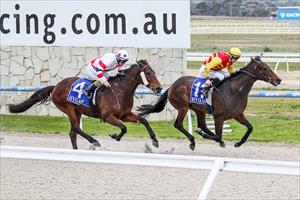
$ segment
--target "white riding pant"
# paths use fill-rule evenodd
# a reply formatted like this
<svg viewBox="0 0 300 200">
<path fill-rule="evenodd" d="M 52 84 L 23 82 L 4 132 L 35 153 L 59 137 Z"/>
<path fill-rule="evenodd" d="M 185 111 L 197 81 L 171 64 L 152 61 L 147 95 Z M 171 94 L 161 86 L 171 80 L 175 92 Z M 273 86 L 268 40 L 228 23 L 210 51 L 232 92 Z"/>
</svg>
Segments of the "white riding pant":
<svg viewBox="0 0 300 200">
<path fill-rule="evenodd" d="M 82 77 L 90 80 L 98 80 L 99 78 L 97 77 L 97 73 L 94 68 L 90 65 L 85 66 L 82 70 Z M 110 76 L 109 72 L 103 72 L 104 77 L 108 80 L 111 75 Z"/>
<path fill-rule="evenodd" d="M 211 79 L 219 78 L 217 79 L 222 80 L 225 78 L 229 77 L 230 75 L 227 70 L 226 68 L 224 69 L 223 69 L 219 71 L 211 70 L 209 76 L 210 80 Z M 199 76 L 201 78 L 206 78 L 204 74 L 205 70 L 204 72 L 205 65 L 203 65 L 200 67 Z"/>
</svg>

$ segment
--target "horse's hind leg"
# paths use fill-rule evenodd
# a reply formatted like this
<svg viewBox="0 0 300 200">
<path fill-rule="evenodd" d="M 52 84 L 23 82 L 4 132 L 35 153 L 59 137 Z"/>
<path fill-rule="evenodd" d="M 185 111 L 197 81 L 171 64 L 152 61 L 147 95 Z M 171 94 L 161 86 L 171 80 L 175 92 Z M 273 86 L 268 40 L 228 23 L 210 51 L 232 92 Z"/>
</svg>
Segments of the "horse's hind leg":
<svg viewBox="0 0 300 200">
<path fill-rule="evenodd" d="M 177 116 L 176 120 L 174 124 L 175 129 L 176 128 L 180 131 L 189 139 L 191 143 L 190 145 L 190 149 L 193 150 L 195 149 L 195 143 L 194 136 L 189 133 L 188 131 L 184 129 L 183 125 L 183 121 L 187 112 L 187 109 L 179 109 L 178 112 L 178 118 Z"/>
<path fill-rule="evenodd" d="M 244 114 L 243 113 L 234 118 L 237 121 L 243 125 L 247 127 L 247 131 L 244 135 L 239 142 L 235 143 L 234 147 L 239 147 L 244 143 L 245 143 L 249 136 L 253 130 L 253 126 L 250 123 L 246 118 Z"/>
<path fill-rule="evenodd" d="M 215 134 L 213 132 L 208 129 L 206 122 L 205 113 L 198 110 L 194 110 L 197 116 L 197 120 L 198 128 L 202 129 L 200 130 L 196 130 L 196 132 L 202 136 L 204 139 L 206 135 L 204 134 L 210 135 L 208 136 L 213 136 L 214 138 Z M 203 134 L 201 131 L 201 130 L 204 132 Z"/>
<path fill-rule="evenodd" d="M 223 118 L 214 118 L 215 126 L 216 135 L 214 140 L 217 142 L 219 142 L 221 147 L 225 147 L 225 144 L 223 140 L 222 139 L 222 134 L 224 121 Z"/>
<path fill-rule="evenodd" d="M 222 139 L 222 133 L 224 120 L 220 118 L 214 118 L 215 123 L 215 127 L 216 133 L 215 135 L 212 131 L 211 132 L 208 128 L 205 121 L 205 113 L 199 112 L 200 111 L 195 111 L 197 115 L 198 122 L 198 126 L 202 129 L 200 131 L 195 131 L 199 134 L 204 138 L 206 139 L 213 140 L 219 143 L 221 147 L 225 147 L 225 144 L 223 140 Z M 202 130 L 204 131 L 204 133 L 201 131 Z"/>
<path fill-rule="evenodd" d="M 147 130 L 149 134 L 151 139 L 152 139 L 152 145 L 156 147 L 159 147 L 159 143 L 154 132 L 150 126 L 148 122 L 145 118 L 142 118 L 142 117 L 131 112 L 132 113 L 130 113 L 123 119 L 121 119 L 125 122 L 140 122 L 144 125 Z"/>
<path fill-rule="evenodd" d="M 76 140 L 76 135 L 73 134 L 77 133 L 82 136 L 82 137 L 86 139 L 92 144 L 97 147 L 99 147 L 101 146 L 99 142 L 92 137 L 87 134 L 83 131 L 81 130 L 80 126 L 80 122 L 81 114 L 77 113 L 76 113 L 75 109 L 71 109 L 65 114 L 67 114 L 70 120 L 71 126 L 71 130 L 70 134 L 71 140 L 73 147 L 73 149 L 76 149 L 77 145 Z M 75 143 L 75 147 L 74 145 Z"/>
</svg>

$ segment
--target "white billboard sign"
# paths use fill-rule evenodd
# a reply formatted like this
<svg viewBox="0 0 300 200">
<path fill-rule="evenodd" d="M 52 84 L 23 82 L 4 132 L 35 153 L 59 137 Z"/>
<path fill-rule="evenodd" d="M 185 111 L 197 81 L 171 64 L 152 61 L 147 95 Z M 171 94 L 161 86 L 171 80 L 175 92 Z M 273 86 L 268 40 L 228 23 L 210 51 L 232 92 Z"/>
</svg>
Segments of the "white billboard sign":
<svg viewBox="0 0 300 200">
<path fill-rule="evenodd" d="M 10 0 L 1 0 L 0 28 L 1 40 L 0 39 L 1 46 L 6 46 L 10 45 L 17 46 L 76 46 L 119 47 L 161 48 L 190 48 L 190 0 L 145 0 L 141 1 L 137 0 L 110 0 L 88 1 L 64 0 L 46 1 L 42 0 L 36 1 L 24 0 L 20 1 Z"/>
</svg>

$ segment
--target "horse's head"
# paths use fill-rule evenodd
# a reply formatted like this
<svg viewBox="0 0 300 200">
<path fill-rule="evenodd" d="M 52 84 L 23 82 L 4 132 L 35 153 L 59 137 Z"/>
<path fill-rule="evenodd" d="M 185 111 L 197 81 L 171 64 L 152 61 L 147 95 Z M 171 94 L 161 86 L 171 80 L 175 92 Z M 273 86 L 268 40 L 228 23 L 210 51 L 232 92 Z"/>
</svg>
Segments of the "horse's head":
<svg viewBox="0 0 300 200">
<path fill-rule="evenodd" d="M 265 82 L 270 83 L 275 86 L 279 85 L 281 83 L 281 79 L 277 76 L 267 64 L 262 61 L 261 60 L 259 56 L 258 56 L 254 58 L 251 58 L 251 62 L 243 69 L 242 70 L 246 71 L 246 70 L 254 76 L 255 76 L 256 79 L 261 80 Z"/>
<path fill-rule="evenodd" d="M 162 89 L 162 87 L 156 76 L 155 72 L 151 67 L 147 61 L 148 60 L 138 60 L 140 61 L 136 61 L 140 69 L 140 75 L 141 81 L 145 86 L 149 88 L 156 94 L 160 93 Z"/>
</svg>

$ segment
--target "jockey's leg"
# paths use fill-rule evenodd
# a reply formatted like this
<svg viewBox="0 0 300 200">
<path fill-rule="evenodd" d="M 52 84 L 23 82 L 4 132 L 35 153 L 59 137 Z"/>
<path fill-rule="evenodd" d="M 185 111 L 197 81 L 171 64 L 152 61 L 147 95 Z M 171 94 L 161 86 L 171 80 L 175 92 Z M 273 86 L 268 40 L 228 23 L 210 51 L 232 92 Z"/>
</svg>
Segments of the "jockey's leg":
<svg viewBox="0 0 300 200">
<path fill-rule="evenodd" d="M 216 78 L 212 80 L 212 86 L 215 87 L 222 81 L 218 78 Z"/>
<path fill-rule="evenodd" d="M 223 80 L 225 77 L 225 75 L 223 71 L 222 70 L 220 71 L 214 71 L 212 76 L 211 77 L 212 81 L 212 85 L 215 86 L 217 86 L 219 82 Z"/>
<path fill-rule="evenodd" d="M 201 90 L 203 91 L 201 91 L 203 95 L 207 98 L 209 89 L 214 86 L 215 88 L 219 83 L 221 83 L 219 82 L 225 78 L 225 74 L 224 76 L 223 71 L 211 71 L 210 76 L 211 81 L 212 79 L 212 85 L 206 86 Z"/>
<path fill-rule="evenodd" d="M 99 81 L 101 80 L 98 80 L 94 81 L 85 91 L 84 89 L 84 93 L 88 96 L 86 97 L 91 98 L 92 96 L 92 92 L 97 88 L 101 86 L 103 84 Z"/>
</svg>

